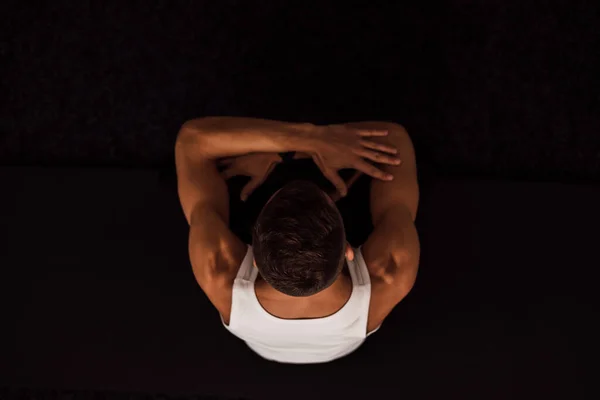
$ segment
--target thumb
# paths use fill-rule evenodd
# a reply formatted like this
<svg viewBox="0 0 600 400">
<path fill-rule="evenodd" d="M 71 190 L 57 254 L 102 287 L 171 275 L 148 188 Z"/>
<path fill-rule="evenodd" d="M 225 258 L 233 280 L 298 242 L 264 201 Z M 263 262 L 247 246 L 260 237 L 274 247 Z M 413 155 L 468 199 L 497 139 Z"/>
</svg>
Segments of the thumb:
<svg viewBox="0 0 600 400">
<path fill-rule="evenodd" d="M 243 188 L 241 192 L 241 199 L 242 201 L 246 201 L 247 199 L 254 190 L 258 187 L 259 187 L 262 182 L 261 180 L 256 178 L 252 178 Z"/>
</svg>

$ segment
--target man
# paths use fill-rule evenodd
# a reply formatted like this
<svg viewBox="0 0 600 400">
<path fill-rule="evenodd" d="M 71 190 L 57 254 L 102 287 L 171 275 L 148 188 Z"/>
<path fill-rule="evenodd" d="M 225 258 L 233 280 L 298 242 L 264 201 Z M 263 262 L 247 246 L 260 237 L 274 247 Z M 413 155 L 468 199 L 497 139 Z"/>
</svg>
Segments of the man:
<svg viewBox="0 0 600 400">
<path fill-rule="evenodd" d="M 189 248 L 191 263 L 197 281 L 217 310 L 228 330 L 246 342 L 250 348 L 266 359 L 289 363 L 313 363 L 326 362 L 346 355 L 359 347 L 368 335 L 376 330 L 391 311 L 410 291 L 416 279 L 420 252 L 418 236 L 414 225 L 419 197 L 413 146 L 407 132 L 399 125 L 381 122 L 320 126 L 254 119 L 210 117 L 189 121 L 180 130 L 175 149 L 180 201 L 190 227 Z M 291 182 L 275 193 L 265 205 L 257 219 L 252 232 L 252 246 L 247 246 L 229 230 L 229 199 L 226 182 L 217 170 L 218 160 L 250 154 L 281 153 L 294 151 L 309 155 L 342 196 L 346 195 L 347 185 L 338 174 L 339 169 L 353 168 L 374 178 L 370 190 L 370 209 L 374 230 L 362 247 L 354 249 L 347 243 L 342 219 L 333 199 L 315 185 L 304 181 Z M 254 175 L 241 196 L 246 196 L 261 183 Z M 273 164 L 266 159 L 259 167 L 268 172 Z"/>
</svg>

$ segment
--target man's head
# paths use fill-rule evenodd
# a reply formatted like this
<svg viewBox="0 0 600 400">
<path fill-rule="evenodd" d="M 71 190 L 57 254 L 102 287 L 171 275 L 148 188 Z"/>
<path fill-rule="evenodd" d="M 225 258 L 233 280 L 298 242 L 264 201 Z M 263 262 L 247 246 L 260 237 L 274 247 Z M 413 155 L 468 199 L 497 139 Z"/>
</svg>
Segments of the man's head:
<svg viewBox="0 0 600 400">
<path fill-rule="evenodd" d="M 294 181 L 286 185 L 274 195 L 264 207 L 257 219 L 253 231 L 253 248 L 256 265 L 263 279 L 278 291 L 291 296 L 310 296 L 327 288 L 334 282 L 342 269 L 346 247 L 346 240 L 342 218 L 336 206 L 329 196 L 315 185 L 306 181 Z"/>
</svg>

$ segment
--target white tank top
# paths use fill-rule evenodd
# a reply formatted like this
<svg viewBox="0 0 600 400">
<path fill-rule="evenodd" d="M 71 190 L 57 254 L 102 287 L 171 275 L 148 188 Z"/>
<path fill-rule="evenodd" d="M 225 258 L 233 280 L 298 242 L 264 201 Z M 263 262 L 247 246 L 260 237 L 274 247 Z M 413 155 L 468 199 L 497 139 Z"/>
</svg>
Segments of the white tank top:
<svg viewBox="0 0 600 400">
<path fill-rule="evenodd" d="M 258 271 L 253 265 L 253 254 L 250 245 L 233 284 L 232 303 L 229 326 L 223 324 L 233 334 L 246 342 L 249 347 L 265 359 L 285 363 L 318 363 L 327 362 L 345 356 L 359 347 L 367 337 L 367 325 L 371 291 L 370 277 L 360 249 L 356 249 L 354 261 L 346 259 L 353 285 L 351 296 L 345 305 L 334 314 L 323 318 L 305 319 L 281 319 L 267 312 L 258 301 L 254 286 Z"/>
</svg>

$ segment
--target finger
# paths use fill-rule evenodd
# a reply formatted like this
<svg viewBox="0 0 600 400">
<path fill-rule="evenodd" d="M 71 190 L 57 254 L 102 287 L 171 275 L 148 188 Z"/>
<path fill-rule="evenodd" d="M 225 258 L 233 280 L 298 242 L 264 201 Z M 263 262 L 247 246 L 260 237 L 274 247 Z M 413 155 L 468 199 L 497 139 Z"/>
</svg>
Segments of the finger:
<svg viewBox="0 0 600 400">
<path fill-rule="evenodd" d="M 327 168 L 326 168 L 318 155 L 312 155 L 312 158 L 314 162 L 318 167 L 320 169 L 324 176 L 327 174 Z"/>
<path fill-rule="evenodd" d="M 253 191 L 261 185 L 262 181 L 258 179 L 252 179 L 244 186 L 241 192 L 241 200 L 245 202 L 248 198 L 253 192 Z"/>
<path fill-rule="evenodd" d="M 361 171 L 355 171 L 355 172 L 346 183 L 346 184 L 349 190 L 353 185 L 363 174 L 363 172 Z"/>
<path fill-rule="evenodd" d="M 241 192 L 241 197 L 242 201 L 246 201 L 248 197 L 252 194 L 254 190 L 258 188 L 266 179 L 271 173 L 275 167 L 277 163 L 272 163 L 264 174 L 259 178 L 252 178 L 250 182 L 245 185 Z"/>
<path fill-rule="evenodd" d="M 241 175 L 238 170 L 234 167 L 230 167 L 221 172 L 221 177 L 225 180 L 227 180 L 231 178 L 236 176 Z"/>
<path fill-rule="evenodd" d="M 354 169 L 361 171 L 370 176 L 374 178 L 382 180 L 389 181 L 393 179 L 392 175 L 381 170 L 361 159 L 359 159 L 353 166 Z"/>
<path fill-rule="evenodd" d="M 378 137 L 387 136 L 389 132 L 388 130 L 371 130 L 359 129 L 358 131 L 357 129 L 357 134 L 362 137 Z"/>
<path fill-rule="evenodd" d="M 324 174 L 327 179 L 334 185 L 341 196 L 344 197 L 347 195 L 347 189 L 346 185 L 344 181 L 339 175 L 336 171 L 328 169 L 327 169 L 325 173 Z"/>
<path fill-rule="evenodd" d="M 228 158 L 223 158 L 218 160 L 217 162 L 217 166 L 221 167 L 230 165 L 234 162 L 235 158 L 236 157 L 226 157 Z"/>
<path fill-rule="evenodd" d="M 314 162 L 319 168 L 323 174 L 336 188 L 339 193 L 342 197 L 346 196 L 347 192 L 347 188 L 345 183 L 341 177 L 340 177 L 336 171 L 326 168 L 319 156 L 316 155 L 312 157 Z M 332 199 L 334 198 L 332 195 Z"/>
<path fill-rule="evenodd" d="M 360 140 L 360 145 L 366 148 L 367 148 L 387 153 L 393 154 L 397 154 L 398 150 L 395 147 L 375 142 L 367 140 Z"/>
<path fill-rule="evenodd" d="M 336 202 L 341 199 L 341 196 L 338 190 L 333 190 L 332 192 L 328 194 L 333 202 Z"/>
<path fill-rule="evenodd" d="M 379 152 L 370 150 L 364 148 L 360 148 L 355 150 L 354 149 L 354 153 L 363 157 L 382 164 L 398 165 L 402 162 L 399 158 Z"/>
</svg>

